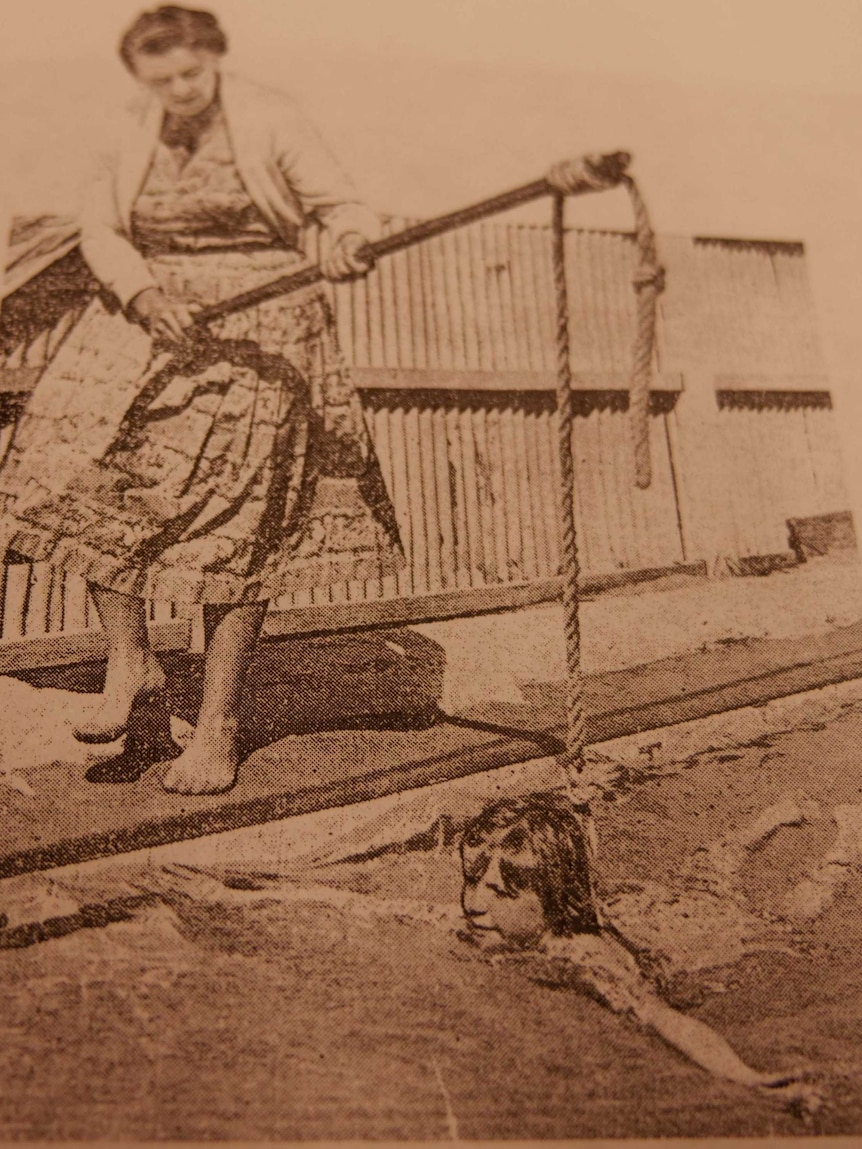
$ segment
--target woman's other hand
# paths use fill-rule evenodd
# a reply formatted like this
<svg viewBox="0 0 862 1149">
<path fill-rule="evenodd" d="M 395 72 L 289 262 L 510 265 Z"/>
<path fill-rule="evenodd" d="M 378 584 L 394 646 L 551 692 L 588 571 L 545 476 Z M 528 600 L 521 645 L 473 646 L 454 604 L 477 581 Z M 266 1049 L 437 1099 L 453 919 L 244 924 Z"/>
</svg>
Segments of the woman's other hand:
<svg viewBox="0 0 862 1149">
<path fill-rule="evenodd" d="M 193 315 L 188 307 L 179 302 L 170 302 L 159 288 L 148 288 L 137 295 L 129 306 L 134 319 L 142 324 L 153 338 L 176 342 L 182 341 L 194 323 Z"/>
<path fill-rule="evenodd" d="M 321 268 L 326 278 L 332 281 L 346 280 L 366 275 L 373 266 L 374 261 L 359 254 L 367 246 L 367 240 L 357 232 L 348 232 L 341 236 L 321 261 Z"/>
</svg>

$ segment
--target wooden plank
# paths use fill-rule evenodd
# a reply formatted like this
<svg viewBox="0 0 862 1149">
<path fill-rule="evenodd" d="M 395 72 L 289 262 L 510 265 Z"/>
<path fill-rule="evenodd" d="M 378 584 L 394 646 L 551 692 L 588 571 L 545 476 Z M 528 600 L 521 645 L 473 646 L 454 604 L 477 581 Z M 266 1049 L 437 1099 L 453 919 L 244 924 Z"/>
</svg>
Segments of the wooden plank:
<svg viewBox="0 0 862 1149">
<path fill-rule="evenodd" d="M 515 449 L 515 442 L 512 407 L 507 403 L 499 412 L 499 427 L 505 514 L 507 535 L 508 567 L 508 577 L 510 581 L 521 581 L 530 578 L 525 556 L 524 529 L 519 491 L 518 465 Z"/>
<path fill-rule="evenodd" d="M 483 717 L 453 718 L 409 735 L 388 732 L 365 738 L 360 746 L 348 731 L 339 738 L 328 737 L 321 757 L 319 736 L 291 737 L 291 759 L 280 759 L 277 743 L 257 759 L 258 769 L 241 774 L 239 785 L 228 795 L 200 798 L 179 808 L 175 796 L 160 793 L 149 779 L 133 796 L 127 791 L 88 802 L 83 825 L 75 818 L 82 805 L 69 800 L 79 782 L 70 772 L 54 772 L 39 792 L 46 809 L 33 812 L 33 799 L 27 798 L 29 818 L 18 816 L 0 851 L 0 878 L 132 851 L 367 800 L 547 756 L 561 747 L 562 688 L 558 688 L 546 703 L 527 712 L 495 705 L 490 715 L 501 733 L 476 729 Z M 862 675 L 862 623 L 820 636 L 786 640 L 757 639 L 743 645 L 671 658 L 645 666 L 585 676 L 586 744 L 680 723 L 853 679 Z M 296 767 L 298 749 L 300 762 L 318 760 L 322 769 L 314 773 Z"/>
<path fill-rule="evenodd" d="M 30 587 L 31 563 L 15 563 L 7 565 L 3 609 L 3 622 L 2 639 L 14 639 L 23 637 L 26 632 L 26 618 Z"/>
<path fill-rule="evenodd" d="M 529 362 L 522 353 L 522 345 L 524 337 L 523 324 L 519 322 L 517 302 L 514 294 L 512 276 L 512 254 L 509 244 L 508 227 L 499 226 L 494 229 L 495 251 L 499 276 L 500 298 L 503 332 L 506 348 L 506 363 L 518 371 L 529 367 Z"/>
<path fill-rule="evenodd" d="M 448 370 L 455 368 L 453 353 L 454 338 L 448 306 L 446 277 L 447 265 L 445 250 L 440 239 L 435 239 L 426 244 L 430 277 L 430 288 L 436 335 L 436 357 L 434 363 L 436 367 Z"/>
<path fill-rule="evenodd" d="M 550 235 L 543 229 L 531 229 L 529 233 L 530 245 L 533 257 L 531 264 L 534 270 L 534 281 L 536 289 L 537 308 L 544 351 L 546 368 L 556 380 L 554 373 L 556 361 L 556 311 L 554 301 Z"/>
<path fill-rule="evenodd" d="M 558 453 L 556 439 L 556 417 L 551 411 L 543 410 L 537 416 L 537 442 L 539 453 L 539 472 L 542 484 L 543 504 L 548 544 L 550 572 L 553 576 L 560 572 L 560 491 L 558 480 Z"/>
<path fill-rule="evenodd" d="M 410 518 L 413 583 L 414 594 L 426 594 L 429 588 L 428 565 L 428 549 L 426 537 L 426 523 L 424 511 L 419 420 L 419 410 L 414 404 L 407 408 L 404 418 L 404 436 L 407 482 L 406 487 Z"/>
<path fill-rule="evenodd" d="M 442 266 L 442 293 L 441 298 L 445 305 L 448 324 L 450 362 L 453 369 L 461 371 L 469 368 L 471 364 L 468 358 L 468 348 L 469 338 L 466 331 L 466 322 L 462 298 L 463 286 L 459 275 L 458 258 L 455 236 L 450 232 L 440 238 L 440 254 Z"/>
<path fill-rule="evenodd" d="M 385 407 L 381 407 L 374 411 L 365 413 L 373 420 L 373 440 L 379 463 L 383 480 L 393 506 L 395 506 L 392 449 L 390 434 L 390 411 Z M 379 579 L 379 597 L 394 597 L 398 592 L 397 575 L 389 574 Z M 401 532 L 401 525 L 396 512 L 396 520 Z"/>
<path fill-rule="evenodd" d="M 470 408 L 472 435 L 475 488 L 480 530 L 483 580 L 487 583 L 492 584 L 502 581 L 499 569 L 495 531 L 493 496 L 486 426 L 487 412 L 483 405 Z"/>
<path fill-rule="evenodd" d="M 437 310 L 440 305 L 436 298 L 432 267 L 433 254 L 430 243 L 423 243 L 414 250 L 419 260 L 422 283 L 423 311 L 425 319 L 426 345 L 426 359 L 427 369 L 440 372 L 444 364 L 440 351 L 440 346 L 443 335 L 439 328 Z"/>
<path fill-rule="evenodd" d="M 584 417 L 576 417 L 573 434 L 573 456 L 575 467 L 575 503 L 577 538 L 580 566 L 585 571 L 609 569 L 609 561 L 603 557 L 606 546 L 607 525 L 603 513 L 603 493 L 601 487 L 601 471 L 603 464 L 598 444 L 598 412 L 593 410 Z"/>
<path fill-rule="evenodd" d="M 483 224 L 478 228 L 481 238 L 490 334 L 491 334 L 492 361 L 495 368 L 511 371 L 516 370 L 516 365 L 508 360 L 502 303 L 500 277 L 503 271 L 497 260 L 495 231 L 489 225 Z"/>
<path fill-rule="evenodd" d="M 485 417 L 485 454 L 491 490 L 491 507 L 493 523 L 494 553 L 497 558 L 497 576 L 503 584 L 514 580 L 510 573 L 517 568 L 519 554 L 509 554 L 509 539 L 506 500 L 506 461 L 503 457 L 500 436 L 500 411 L 493 407 L 487 410 Z"/>
<path fill-rule="evenodd" d="M 434 464 L 434 471 L 440 540 L 440 552 L 442 583 L 443 589 L 454 589 L 460 585 L 458 581 L 452 494 L 452 485 L 449 467 L 447 423 L 447 410 L 441 406 L 435 406 L 432 412 L 432 429 Z"/>
<path fill-rule="evenodd" d="M 411 595 L 415 589 L 413 571 L 413 543 L 410 508 L 408 493 L 407 458 L 405 440 L 404 409 L 399 405 L 390 412 L 389 420 L 391 453 L 392 483 L 391 492 L 396 519 L 406 559 L 406 566 L 396 574 L 398 595 Z"/>
<path fill-rule="evenodd" d="M 472 370 L 441 368 L 416 369 L 408 368 L 357 367 L 352 370 L 352 379 L 360 390 L 391 390 L 494 391 L 535 391 L 550 392 L 556 390 L 556 377 L 553 370 L 535 371 L 524 369 Z M 610 372 L 579 370 L 573 359 L 572 389 L 578 391 L 628 391 L 631 380 L 629 371 Z M 683 389 L 682 373 L 666 372 L 655 376 L 651 389 L 655 391 L 679 391 Z"/>
<path fill-rule="evenodd" d="M 447 470 L 451 474 L 452 510 L 452 527 L 454 539 L 455 585 L 460 589 L 481 585 L 481 581 L 477 578 L 475 585 L 471 576 L 471 565 L 463 448 L 461 437 L 461 413 L 456 405 L 451 405 L 445 412 Z"/>
<path fill-rule="evenodd" d="M 463 234 L 468 243 L 472 291 L 475 306 L 474 311 L 479 354 L 478 366 L 481 371 L 492 373 L 497 366 L 494 337 L 488 299 L 487 276 L 482 237 L 481 227 L 475 226 L 464 230 Z"/>
<path fill-rule="evenodd" d="M 469 549 L 471 586 L 478 588 L 494 580 L 488 571 L 493 572 L 493 549 L 485 556 L 485 500 L 484 481 L 480 474 L 477 458 L 475 430 L 477 410 L 466 406 L 460 410 L 459 424 L 462 453 L 466 520 Z"/>
<path fill-rule="evenodd" d="M 382 291 L 380 265 L 374 271 L 364 278 L 367 313 L 368 339 L 368 363 L 370 367 L 380 368 L 388 366 L 386 358 L 383 336 L 383 320 L 381 296 Z"/>
<path fill-rule="evenodd" d="M 349 346 L 352 380 L 356 383 L 361 370 L 367 370 L 371 363 L 370 352 L 369 317 L 367 295 L 368 289 L 365 277 L 360 277 L 349 285 L 351 309 L 351 326 L 352 342 Z"/>
<path fill-rule="evenodd" d="M 537 577 L 542 578 L 550 577 L 556 573 L 551 563 L 550 552 L 547 536 L 542 478 L 540 473 L 541 467 L 539 455 L 537 427 L 538 412 L 530 406 L 526 411 L 524 419 L 524 429 L 527 457 L 526 468 L 527 480 L 530 498 L 530 512 L 536 549 Z"/>
<path fill-rule="evenodd" d="M 351 603 L 365 601 L 379 597 L 379 579 L 370 579 L 368 580 L 349 580 L 346 585 L 347 589 L 347 601 Z"/>
<path fill-rule="evenodd" d="M 522 539 L 523 569 L 525 578 L 531 580 L 540 577 L 533 509 L 531 502 L 529 461 L 526 438 L 526 418 L 523 404 L 518 404 L 511 413 L 511 431 L 514 451 L 513 478 L 517 493 Z"/>
<path fill-rule="evenodd" d="M 394 293 L 394 307 L 397 336 L 397 363 L 403 367 L 416 367 L 414 323 L 414 308 L 408 258 L 409 252 L 403 251 L 394 254 L 392 258 L 392 289 Z"/>
<path fill-rule="evenodd" d="M 606 527 L 613 568 L 626 568 L 637 565 L 635 559 L 636 549 L 633 537 L 633 511 L 629 486 L 632 474 L 627 412 L 619 412 L 600 407 L 596 414 L 599 439 L 599 452 L 605 500 Z"/>
<path fill-rule="evenodd" d="M 264 636 L 270 638 L 304 635 L 310 636 L 443 620 L 511 610 L 559 599 L 561 595 L 561 580 L 555 578 L 522 584 L 500 584 L 432 595 L 340 604 L 326 603 L 270 613 L 265 621 Z M 40 668 L 68 666 L 105 659 L 107 650 L 103 632 L 94 628 L 89 631 L 5 641 L 0 641 L 0 674 L 15 674 Z M 700 562 L 656 570 L 610 572 L 606 574 L 584 576 L 580 584 L 584 594 L 593 594 L 671 575 L 705 577 L 706 565 Z M 189 649 L 192 623 L 187 619 L 175 619 L 171 624 L 149 627 L 150 643 L 158 651 L 175 651 Z"/>
<path fill-rule="evenodd" d="M 86 582 L 77 576 L 67 576 L 64 585 L 64 630 L 69 631 L 83 630 L 87 629 L 87 602 L 88 592 Z"/>
<path fill-rule="evenodd" d="M 394 268 L 392 259 L 381 259 L 377 266 L 377 281 L 379 290 L 381 335 L 383 351 L 383 365 L 389 369 L 396 369 L 402 365 L 399 352 L 398 311 L 394 280 Z"/>
<path fill-rule="evenodd" d="M 52 570 L 52 575 L 48 614 L 48 632 L 53 634 L 64 630 L 65 591 L 64 587 L 65 576 L 61 570 Z"/>
<path fill-rule="evenodd" d="M 524 333 L 527 351 L 524 366 L 533 371 L 541 371 L 552 367 L 552 363 L 547 360 L 538 309 L 535 279 L 536 270 L 534 266 L 526 228 L 521 225 L 512 229 L 512 242 L 516 255 L 516 291 L 523 304 Z"/>
<path fill-rule="evenodd" d="M 425 369 L 428 365 L 428 354 L 429 334 L 427 329 L 429 304 L 426 299 L 425 284 L 423 273 L 423 260 L 419 248 L 410 248 L 404 253 L 406 257 L 410 306 L 412 343 L 412 358 L 403 360 L 404 365 L 408 364 L 418 369 Z"/>
<path fill-rule="evenodd" d="M 452 251 L 457 272 L 458 300 L 463 328 L 464 350 L 464 365 L 469 370 L 477 370 L 483 365 L 480 350 L 480 328 L 475 290 L 472 255 L 469 237 L 465 229 L 460 229 L 452 234 Z"/>
<path fill-rule="evenodd" d="M 418 455 L 420 466 L 421 509 L 427 550 L 428 592 L 434 593 L 443 589 L 440 518 L 438 506 L 433 434 L 433 413 L 429 407 L 423 406 L 418 415 Z"/>
<path fill-rule="evenodd" d="M 24 632 L 27 635 L 41 635 L 49 632 L 51 587 L 53 580 L 51 567 L 46 563 L 34 563 L 31 569 L 30 584 Z"/>
<path fill-rule="evenodd" d="M 47 636 L 0 641 L 0 674 L 14 674 L 39 668 L 65 666 L 100 660 L 106 658 L 107 648 L 104 632 L 92 627 L 89 631 L 51 634 Z M 166 625 L 153 625 L 149 627 L 149 641 L 153 649 L 161 651 L 188 649 L 191 635 L 190 620 L 177 619 Z"/>
</svg>

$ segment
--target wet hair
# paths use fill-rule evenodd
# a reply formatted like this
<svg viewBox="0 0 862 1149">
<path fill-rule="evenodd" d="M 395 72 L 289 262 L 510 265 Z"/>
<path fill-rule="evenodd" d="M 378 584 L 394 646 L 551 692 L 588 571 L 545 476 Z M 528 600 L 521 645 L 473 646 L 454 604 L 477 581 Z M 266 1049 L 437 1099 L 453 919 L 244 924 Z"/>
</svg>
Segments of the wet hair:
<svg viewBox="0 0 862 1149">
<path fill-rule="evenodd" d="M 207 11 L 171 5 L 164 5 L 152 11 L 142 13 L 127 30 L 120 41 L 119 53 L 128 70 L 135 74 L 134 58 L 139 55 L 160 56 L 178 47 L 210 51 L 217 55 L 225 55 L 228 46 L 227 38 L 215 16 Z"/>
<path fill-rule="evenodd" d="M 508 894 L 531 889 L 539 899 L 549 932 L 560 937 L 581 933 L 598 933 L 600 928 L 590 874 L 589 849 L 583 825 L 570 799 L 560 793 L 540 792 L 522 798 L 501 800 L 491 804 L 465 829 L 461 842 L 462 862 L 466 879 L 478 880 L 489 866 L 489 854 L 480 848 L 485 844 L 501 849 L 500 872 Z M 536 861 L 527 866 L 517 856 L 528 850 Z M 477 858 L 468 862 L 464 854 L 464 847 L 480 851 Z"/>
</svg>

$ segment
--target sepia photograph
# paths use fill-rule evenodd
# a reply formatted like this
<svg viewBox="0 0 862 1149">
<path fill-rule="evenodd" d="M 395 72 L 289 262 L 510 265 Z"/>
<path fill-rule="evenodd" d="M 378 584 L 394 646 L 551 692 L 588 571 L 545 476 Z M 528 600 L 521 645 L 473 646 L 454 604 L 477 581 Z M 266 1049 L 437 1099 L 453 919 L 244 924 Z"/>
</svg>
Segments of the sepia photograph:
<svg viewBox="0 0 862 1149">
<path fill-rule="evenodd" d="M 853 0 L 816 6 L 772 0 L 318 0 L 228 0 L 147 6 L 147 0 L 2 0 L 0 98 L 0 1142 L 482 1141 L 862 1135 L 862 588 L 856 524 L 862 521 L 862 74 L 862 8 Z"/>
</svg>

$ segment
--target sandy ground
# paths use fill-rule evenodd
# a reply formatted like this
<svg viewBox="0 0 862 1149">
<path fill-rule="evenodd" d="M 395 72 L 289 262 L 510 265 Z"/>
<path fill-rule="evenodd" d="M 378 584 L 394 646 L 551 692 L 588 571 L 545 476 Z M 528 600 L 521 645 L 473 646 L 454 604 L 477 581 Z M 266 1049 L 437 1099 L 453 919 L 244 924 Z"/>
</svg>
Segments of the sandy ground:
<svg viewBox="0 0 862 1149">
<path fill-rule="evenodd" d="M 63 883 L 83 884 L 89 902 L 142 886 L 159 891 L 157 900 L 122 922 L 23 948 L 0 950 L 0 1139 L 558 1138 L 562 1137 L 862 1133 L 862 868 L 823 916 L 801 931 L 791 952 L 751 953 L 721 972 L 693 975 L 675 987 L 675 1003 L 718 1028 L 747 1060 L 762 1069 L 810 1068 L 824 1088 L 828 1104 L 807 1125 L 765 1097 L 713 1080 L 652 1037 L 571 988 L 531 979 L 523 969 L 493 964 L 455 934 L 387 912 L 367 917 L 333 905 L 189 896 L 151 867 L 178 861 L 221 865 L 241 875 L 266 867 L 299 882 L 355 891 L 377 906 L 405 896 L 448 905 L 458 899 L 456 836 L 458 817 L 496 792 L 553 784 L 553 763 L 538 763 L 356 810 L 357 842 L 377 856 L 311 867 L 308 848 L 329 835 L 333 857 L 344 856 L 345 815 L 333 811 L 295 824 L 154 851 L 152 855 L 2 883 L 12 923 L 73 911 Z M 596 747 L 593 757 L 607 773 L 606 798 L 596 805 L 603 885 L 647 878 L 671 885 L 686 855 L 724 831 L 739 827 L 790 789 L 816 797 L 823 814 L 809 825 L 779 831 L 742 873 L 754 909 L 774 909 L 834 838 L 831 810 L 839 803 L 862 803 L 862 683 L 857 682 Z M 813 565 L 802 571 L 760 580 L 678 586 L 586 604 L 584 624 L 589 669 L 636 664 L 731 637 L 816 633 L 862 616 L 858 571 L 851 566 Z M 454 663 L 449 685 L 468 706 L 473 650 L 482 647 L 485 666 L 517 649 L 521 663 L 485 680 L 484 697 L 559 676 L 555 606 L 472 624 L 468 642 L 446 623 L 429 630 Z"/>
<path fill-rule="evenodd" d="M 822 633 L 862 619 L 862 571 L 853 553 L 813 561 L 763 578 L 702 579 L 677 575 L 602 594 L 581 603 L 582 665 L 586 674 L 634 666 L 744 638 L 780 638 Z M 556 603 L 513 612 L 435 623 L 414 627 L 446 649 L 443 708 L 456 712 L 488 700 L 521 701 L 524 683 L 558 681 L 565 677 L 562 607 Z"/>
<path fill-rule="evenodd" d="M 712 1080 L 655 1039 L 572 989 L 534 982 L 521 970 L 492 964 L 453 934 L 386 913 L 369 921 L 354 912 L 313 902 L 233 904 L 229 892 L 214 901 L 162 891 L 165 900 L 123 922 L 0 955 L 0 1136 L 11 1138 L 441 1138 L 538 1137 L 862 1132 L 862 872 L 858 871 L 830 909 L 802 934 L 792 952 L 750 954 L 722 974 L 694 975 L 676 990 L 676 1003 L 717 1027 L 751 1063 L 766 1070 L 810 1066 L 827 1090 L 828 1106 L 807 1125 L 761 1096 Z M 647 877 L 670 885 L 686 853 L 743 822 L 791 788 L 816 796 L 825 815 L 808 826 L 780 831 L 746 869 L 743 882 L 755 908 L 771 907 L 828 847 L 835 832 L 829 813 L 840 802 L 862 802 L 862 685 L 827 699 L 814 697 L 783 702 L 785 731 L 712 747 L 714 728 L 703 728 L 700 750 L 690 729 L 684 759 L 669 753 L 638 773 L 630 769 L 614 800 L 597 806 L 604 884 Z M 385 853 L 374 859 L 292 871 L 295 880 L 350 888 L 374 900 L 408 897 L 448 904 L 459 892 L 454 842 L 434 848 Z M 91 891 L 112 892 L 142 872 L 116 861 L 90 874 Z"/>
</svg>

